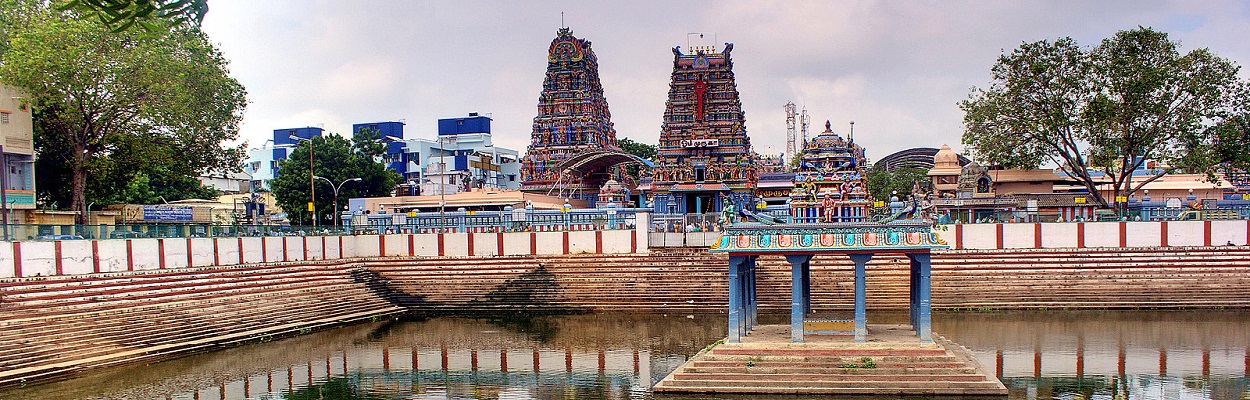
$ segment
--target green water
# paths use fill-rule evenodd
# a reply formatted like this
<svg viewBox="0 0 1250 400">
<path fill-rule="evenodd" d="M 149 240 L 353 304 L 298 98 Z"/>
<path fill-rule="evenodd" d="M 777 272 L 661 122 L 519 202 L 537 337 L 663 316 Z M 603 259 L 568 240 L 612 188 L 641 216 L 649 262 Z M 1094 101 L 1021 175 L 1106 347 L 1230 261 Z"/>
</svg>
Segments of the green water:
<svg viewBox="0 0 1250 400">
<path fill-rule="evenodd" d="M 725 317 L 600 314 L 501 320 L 449 318 L 364 324 L 265 343 L 253 344 L 155 363 L 89 371 L 66 380 L 0 391 L 0 399 L 504 399 L 667 399 L 760 398 L 753 396 L 655 396 L 648 389 L 696 352 L 725 335 Z M 986 369 L 997 371 L 1015 399 L 1250 399 L 1247 374 L 1250 363 L 1250 311 L 1099 311 L 941 313 L 934 317 L 934 331 L 970 348 Z M 897 314 L 870 314 L 870 322 L 899 319 Z"/>
</svg>

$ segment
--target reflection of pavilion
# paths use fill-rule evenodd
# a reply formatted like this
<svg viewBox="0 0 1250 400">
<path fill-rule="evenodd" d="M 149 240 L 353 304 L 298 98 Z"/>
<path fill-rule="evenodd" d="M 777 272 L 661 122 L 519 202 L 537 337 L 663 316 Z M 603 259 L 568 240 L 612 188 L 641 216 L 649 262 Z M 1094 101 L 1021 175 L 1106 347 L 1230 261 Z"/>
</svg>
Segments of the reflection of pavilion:
<svg viewBox="0 0 1250 400">
<path fill-rule="evenodd" d="M 710 251 L 728 253 L 728 335 L 724 344 L 716 344 L 685 363 L 653 388 L 655 392 L 760 393 L 812 395 L 820 394 L 1007 395 L 1007 389 L 981 367 L 970 351 L 930 332 L 930 249 L 947 247 L 925 222 L 899 222 L 890 224 L 847 223 L 825 224 L 739 225 L 730 227 Z M 870 332 L 866 316 L 866 263 L 878 253 L 905 254 L 910 260 L 909 326 L 875 325 Z M 852 320 L 824 319 L 812 314 L 810 261 L 816 254 L 848 255 L 854 263 L 854 316 Z M 789 326 L 757 325 L 757 260 L 760 255 L 783 255 L 791 265 L 791 313 Z M 853 333 L 853 341 L 842 340 L 833 335 Z M 871 373 L 861 374 L 853 370 L 872 369 Z"/>
</svg>

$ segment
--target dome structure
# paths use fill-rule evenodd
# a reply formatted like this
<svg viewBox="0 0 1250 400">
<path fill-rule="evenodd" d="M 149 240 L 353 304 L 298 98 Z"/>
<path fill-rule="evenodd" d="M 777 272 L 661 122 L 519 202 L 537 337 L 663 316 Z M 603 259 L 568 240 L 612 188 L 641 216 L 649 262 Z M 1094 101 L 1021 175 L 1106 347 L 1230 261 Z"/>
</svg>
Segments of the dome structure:
<svg viewBox="0 0 1250 400">
<path fill-rule="evenodd" d="M 960 168 L 959 160 L 959 156 L 947 145 L 943 144 L 934 157 L 934 168 Z"/>
</svg>

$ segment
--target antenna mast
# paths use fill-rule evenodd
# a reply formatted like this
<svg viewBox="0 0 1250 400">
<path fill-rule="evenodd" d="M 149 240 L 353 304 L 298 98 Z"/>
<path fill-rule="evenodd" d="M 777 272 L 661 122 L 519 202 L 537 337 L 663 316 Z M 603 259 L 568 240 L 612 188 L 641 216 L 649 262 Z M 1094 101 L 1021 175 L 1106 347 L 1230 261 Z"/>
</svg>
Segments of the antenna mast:
<svg viewBox="0 0 1250 400">
<path fill-rule="evenodd" d="M 796 141 L 796 105 L 792 102 L 787 102 L 784 107 L 786 115 L 787 135 L 787 140 L 784 161 L 788 162 L 797 152 Z"/>
<path fill-rule="evenodd" d="M 804 107 L 801 112 L 801 116 L 800 118 L 802 138 L 803 145 L 807 145 L 809 138 L 809 133 L 810 117 L 807 111 L 806 107 Z"/>
</svg>

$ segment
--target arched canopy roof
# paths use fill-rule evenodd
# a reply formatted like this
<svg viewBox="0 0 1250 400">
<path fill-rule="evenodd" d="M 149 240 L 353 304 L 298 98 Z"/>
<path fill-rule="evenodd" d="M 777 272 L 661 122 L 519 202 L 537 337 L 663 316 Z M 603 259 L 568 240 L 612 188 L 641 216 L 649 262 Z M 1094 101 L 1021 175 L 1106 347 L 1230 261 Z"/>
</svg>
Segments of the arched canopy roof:
<svg viewBox="0 0 1250 400">
<path fill-rule="evenodd" d="M 563 172 L 568 171 L 578 173 L 585 173 L 622 164 L 634 164 L 643 165 L 649 167 L 654 167 L 653 163 L 634 155 L 620 150 L 600 149 L 587 150 L 566 158 L 556 165 L 556 170 Z"/>
<path fill-rule="evenodd" d="M 891 171 L 907 166 L 925 169 L 929 169 L 934 168 L 934 156 L 938 153 L 939 149 L 933 148 L 913 148 L 902 150 L 886 156 L 876 161 L 873 166 L 883 166 L 886 170 Z M 958 155 L 958 162 L 960 166 L 965 165 L 971 161 L 963 155 Z"/>
</svg>

